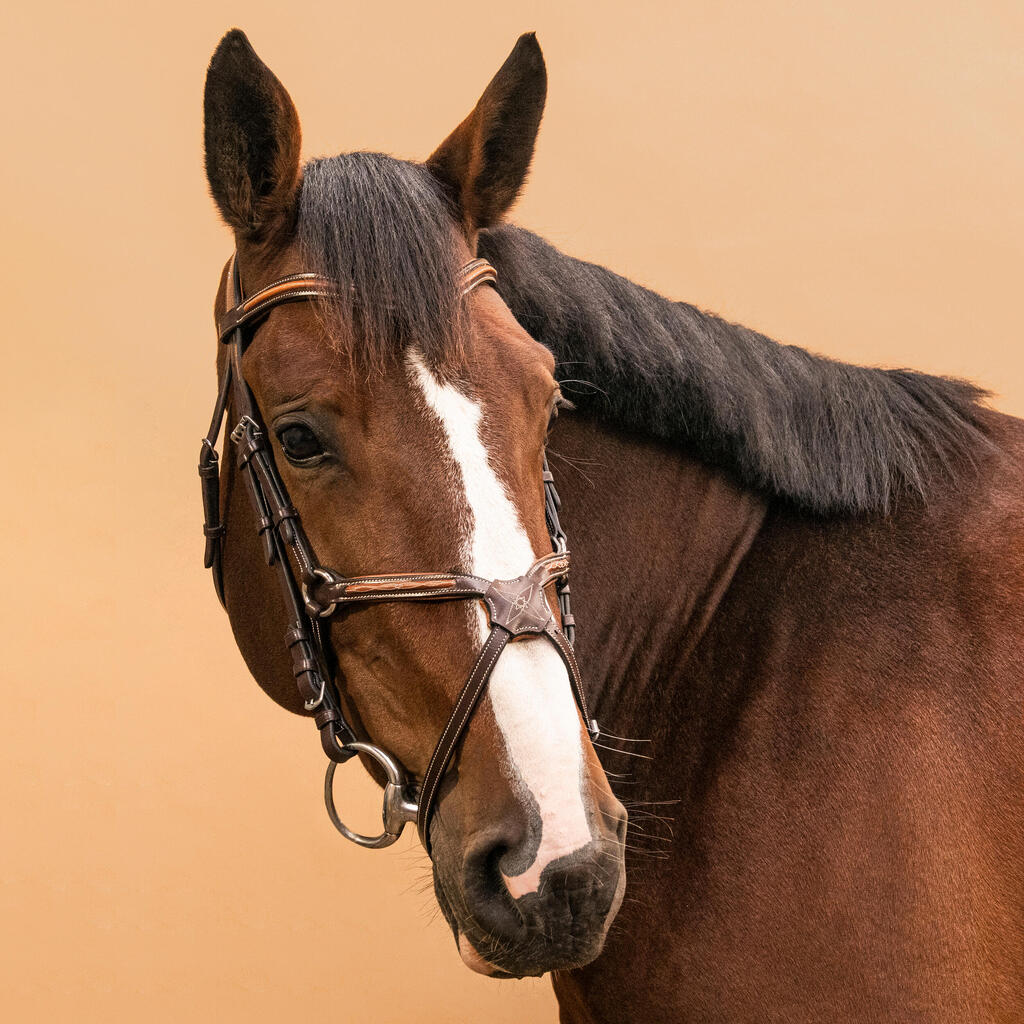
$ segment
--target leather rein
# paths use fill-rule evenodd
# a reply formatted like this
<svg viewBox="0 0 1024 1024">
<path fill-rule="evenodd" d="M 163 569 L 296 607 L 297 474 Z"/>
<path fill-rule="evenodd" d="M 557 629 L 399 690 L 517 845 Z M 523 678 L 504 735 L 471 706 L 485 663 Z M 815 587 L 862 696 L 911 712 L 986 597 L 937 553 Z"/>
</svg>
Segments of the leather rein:
<svg viewBox="0 0 1024 1024">
<path fill-rule="evenodd" d="M 552 643 L 567 668 L 572 691 L 593 741 L 601 734 L 589 711 L 573 649 L 574 629 L 568 581 L 569 553 L 559 519 L 560 501 L 545 457 L 543 468 L 546 519 L 554 552 L 537 560 L 524 575 L 512 580 L 491 580 L 459 573 L 387 573 L 349 578 L 319 564 L 275 464 L 267 434 L 253 394 L 242 374 L 242 359 L 248 343 L 269 311 L 286 302 L 313 300 L 332 294 L 334 283 L 313 273 L 300 273 L 280 279 L 244 299 L 237 258 L 233 256 L 230 274 L 233 305 L 218 320 L 218 339 L 230 347 L 209 430 L 202 442 L 199 465 L 204 512 L 205 566 L 211 569 L 218 598 L 225 607 L 223 548 L 226 529 L 220 510 L 220 465 L 216 447 L 230 402 L 239 418 L 229 434 L 258 525 L 267 565 L 275 568 L 289 622 L 283 639 L 290 653 L 296 686 L 320 733 L 322 746 L 329 760 L 323 792 L 330 820 L 345 837 L 364 847 L 382 848 L 396 841 L 407 822 L 415 821 L 424 846 L 430 854 L 429 826 L 441 782 L 507 642 L 539 636 Z M 329 665 L 323 623 L 340 610 L 354 605 L 395 601 L 444 601 L 457 599 L 481 600 L 488 616 L 491 629 L 433 752 L 417 793 L 397 759 L 374 744 L 361 741 L 345 718 Z M 387 777 L 383 799 L 383 833 L 372 838 L 352 831 L 341 820 L 334 805 L 333 782 L 336 767 L 360 752 L 378 762 Z M 498 280 L 493 266 L 477 258 L 459 270 L 461 295 Z M 555 619 L 544 592 L 551 583 L 556 588 L 562 625 Z"/>
</svg>

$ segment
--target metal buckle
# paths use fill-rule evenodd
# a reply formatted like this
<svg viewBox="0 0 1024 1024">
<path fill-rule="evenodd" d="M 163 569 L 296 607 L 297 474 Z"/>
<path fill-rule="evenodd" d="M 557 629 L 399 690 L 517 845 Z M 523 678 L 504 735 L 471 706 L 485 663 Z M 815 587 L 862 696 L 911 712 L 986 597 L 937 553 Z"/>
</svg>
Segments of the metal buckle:
<svg viewBox="0 0 1024 1024">
<path fill-rule="evenodd" d="M 311 701 L 304 701 L 304 708 L 308 711 L 313 711 L 323 703 L 326 686 L 326 680 L 321 676 L 319 693 L 315 699 Z"/>
<path fill-rule="evenodd" d="M 253 418 L 247 415 L 243 415 L 231 432 L 230 439 L 236 445 L 242 441 L 247 430 L 251 429 L 253 437 L 257 437 L 261 436 L 261 431 L 259 426 Z"/>
<path fill-rule="evenodd" d="M 334 803 L 333 782 L 337 761 L 329 761 L 325 776 L 324 797 L 328 815 L 333 825 L 345 838 L 365 848 L 380 849 L 391 845 L 398 839 L 407 823 L 416 821 L 419 809 L 417 801 L 412 797 L 405 772 L 392 756 L 376 745 L 356 741 L 346 744 L 344 749 L 366 754 L 374 759 L 385 770 L 388 780 L 384 788 L 382 811 L 383 832 L 377 836 L 367 836 L 349 829 L 340 819 Z"/>
</svg>

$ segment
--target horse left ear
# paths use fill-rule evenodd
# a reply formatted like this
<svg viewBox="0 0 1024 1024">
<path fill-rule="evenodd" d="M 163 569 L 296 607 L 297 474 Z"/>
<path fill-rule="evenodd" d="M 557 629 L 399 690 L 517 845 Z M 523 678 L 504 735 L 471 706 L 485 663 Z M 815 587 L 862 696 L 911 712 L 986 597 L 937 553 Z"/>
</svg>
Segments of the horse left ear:
<svg viewBox="0 0 1024 1024">
<path fill-rule="evenodd" d="M 284 86 L 256 54 L 244 33 L 235 28 L 224 36 L 210 61 L 204 93 L 204 123 L 206 170 L 211 193 L 226 223 L 235 230 L 238 239 L 260 244 L 274 241 L 292 226 L 297 209 L 299 183 L 301 134 L 297 112 Z"/>
<path fill-rule="evenodd" d="M 534 32 L 520 37 L 511 53 L 485 90 L 474 109 L 429 158 L 427 166 L 444 187 L 454 205 L 469 238 L 500 220 L 514 202 L 525 180 L 533 152 L 546 98 L 547 78 L 543 56 Z"/>
</svg>

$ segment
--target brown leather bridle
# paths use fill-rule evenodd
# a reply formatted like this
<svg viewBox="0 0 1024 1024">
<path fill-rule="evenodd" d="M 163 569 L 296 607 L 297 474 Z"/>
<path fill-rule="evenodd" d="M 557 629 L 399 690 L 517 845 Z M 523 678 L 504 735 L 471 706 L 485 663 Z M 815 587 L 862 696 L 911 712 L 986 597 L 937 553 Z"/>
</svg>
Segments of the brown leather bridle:
<svg viewBox="0 0 1024 1024">
<path fill-rule="evenodd" d="M 513 580 L 490 580 L 458 573 L 389 573 L 347 578 L 319 564 L 277 469 L 257 404 L 241 370 L 245 348 L 264 316 L 282 303 L 326 297 L 334 290 L 333 282 L 309 272 L 281 278 L 244 300 L 237 258 L 232 259 L 230 278 L 234 304 L 218 321 L 218 338 L 230 347 L 209 431 L 202 442 L 199 464 L 205 520 L 205 566 L 211 569 L 219 600 L 225 604 L 222 551 L 226 527 L 220 515 L 219 459 L 216 447 L 231 398 L 239 418 L 229 436 L 236 449 L 238 469 L 246 483 L 268 566 L 275 566 L 289 622 L 285 634 L 297 687 L 320 732 L 322 746 L 329 760 L 324 797 L 331 820 L 343 835 L 362 846 L 378 848 L 393 844 L 408 821 L 415 821 L 424 846 L 430 854 L 429 824 L 441 782 L 506 643 L 526 637 L 544 637 L 554 645 L 567 669 L 573 693 L 592 739 L 596 740 L 601 732 L 589 713 L 573 648 L 574 630 L 568 581 L 569 553 L 559 519 L 560 502 L 545 458 L 543 469 L 546 518 L 554 552 L 537 560 L 525 574 Z M 386 601 L 441 601 L 479 598 L 487 611 L 491 629 L 434 750 L 416 797 L 400 764 L 379 746 L 361 741 L 345 719 L 330 668 L 321 622 L 347 606 Z M 334 805 L 333 779 L 336 766 L 360 752 L 376 760 L 387 776 L 382 814 L 384 831 L 374 838 L 354 832 L 341 822 Z M 460 269 L 459 284 L 463 297 L 482 284 L 493 284 L 498 277 L 490 263 L 477 258 Z M 553 582 L 557 592 L 562 625 L 555 620 L 544 591 Z"/>
</svg>

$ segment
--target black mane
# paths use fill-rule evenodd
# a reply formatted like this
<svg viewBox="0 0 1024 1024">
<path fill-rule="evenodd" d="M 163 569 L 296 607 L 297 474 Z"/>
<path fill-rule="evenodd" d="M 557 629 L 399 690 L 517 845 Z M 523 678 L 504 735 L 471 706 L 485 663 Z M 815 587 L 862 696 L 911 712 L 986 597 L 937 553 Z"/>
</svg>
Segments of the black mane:
<svg viewBox="0 0 1024 1024">
<path fill-rule="evenodd" d="M 981 421 L 983 391 L 967 382 L 909 371 L 861 367 L 817 356 L 721 319 L 688 304 L 670 301 L 601 267 L 568 257 L 534 234 L 505 225 L 480 235 L 479 252 L 498 269 L 498 290 L 524 328 L 554 353 L 563 390 L 583 412 L 686 448 L 704 460 L 732 471 L 743 483 L 816 513 L 887 512 L 901 492 L 925 496 L 932 480 L 958 475 L 988 443 Z M 379 364 L 415 341 L 433 364 L 448 361 L 457 353 L 463 322 L 457 291 L 451 215 L 438 186 L 424 166 L 358 152 L 306 165 L 299 216 L 300 242 L 312 267 L 342 285 L 333 317 L 373 364 Z"/>
<path fill-rule="evenodd" d="M 684 303 L 670 301 L 599 266 L 568 257 L 537 236 L 515 227 L 502 227 L 482 236 L 479 252 L 497 267 L 499 292 L 523 327 L 555 354 L 564 391 L 575 405 L 611 422 L 685 447 L 710 463 L 732 470 L 745 485 L 783 497 L 802 509 L 818 513 L 886 512 L 902 491 L 925 496 L 929 482 L 971 466 L 978 452 L 989 445 L 980 421 L 982 390 L 967 382 L 910 371 L 868 368 L 831 360 L 773 340 Z"/>
</svg>

